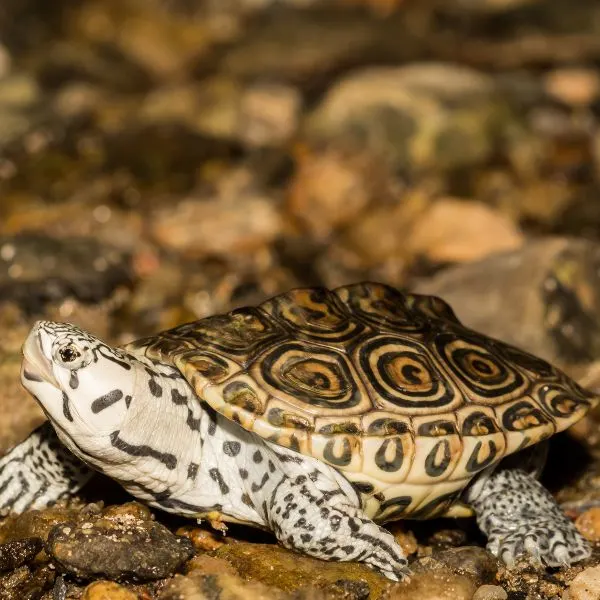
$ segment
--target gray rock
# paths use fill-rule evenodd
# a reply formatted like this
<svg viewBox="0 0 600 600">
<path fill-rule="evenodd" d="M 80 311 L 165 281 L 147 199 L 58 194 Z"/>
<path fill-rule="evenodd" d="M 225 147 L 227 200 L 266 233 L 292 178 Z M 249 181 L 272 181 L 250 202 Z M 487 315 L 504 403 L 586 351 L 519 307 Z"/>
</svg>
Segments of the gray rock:
<svg viewBox="0 0 600 600">
<path fill-rule="evenodd" d="M 12 570 L 30 562 L 43 548 L 43 541 L 38 537 L 32 537 L 19 540 L 10 541 L 0 545 L 0 572 Z"/>
</svg>

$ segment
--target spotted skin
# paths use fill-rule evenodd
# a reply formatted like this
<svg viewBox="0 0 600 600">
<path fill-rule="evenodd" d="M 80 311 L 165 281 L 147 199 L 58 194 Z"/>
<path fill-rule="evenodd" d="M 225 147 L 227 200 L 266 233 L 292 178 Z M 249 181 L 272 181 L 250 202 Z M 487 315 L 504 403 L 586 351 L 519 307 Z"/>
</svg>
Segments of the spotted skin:
<svg viewBox="0 0 600 600">
<path fill-rule="evenodd" d="M 45 422 L 30 434 L 28 438 L 0 459 L 0 513 L 5 514 L 11 511 L 19 513 L 31 509 L 42 509 L 62 499 L 74 496 L 91 478 L 94 472 L 62 446 L 50 422 Z"/>
<path fill-rule="evenodd" d="M 472 506 L 476 513 L 478 526 L 488 537 L 488 549 L 510 567 L 519 556 L 529 555 L 542 564 L 552 567 L 566 566 L 589 557 L 591 553 L 591 549 L 587 541 L 583 538 L 574 525 L 562 512 L 552 497 L 534 477 L 519 469 L 497 471 L 488 476 L 482 486 L 475 486 L 476 493 L 467 494 L 466 499 Z"/>
</svg>

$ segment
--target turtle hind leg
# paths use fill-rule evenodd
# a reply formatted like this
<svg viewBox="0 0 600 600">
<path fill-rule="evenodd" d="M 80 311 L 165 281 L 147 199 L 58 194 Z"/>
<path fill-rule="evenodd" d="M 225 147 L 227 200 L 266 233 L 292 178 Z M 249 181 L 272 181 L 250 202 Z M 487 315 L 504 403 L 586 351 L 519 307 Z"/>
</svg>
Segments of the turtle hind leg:
<svg viewBox="0 0 600 600">
<path fill-rule="evenodd" d="M 573 524 L 564 514 L 548 491 L 532 476 L 519 469 L 508 469 L 492 473 L 483 484 L 472 489 L 477 491 L 476 497 L 470 497 L 468 492 L 466 498 L 476 513 L 479 527 L 488 536 L 488 549 L 510 567 L 520 555 L 529 555 L 547 566 L 565 566 L 589 557 L 591 553 L 590 546 Z"/>
<path fill-rule="evenodd" d="M 58 500 L 72 496 L 91 478 L 93 472 L 63 446 L 49 422 L 45 422 L 30 434 L 23 442 L 16 446 L 0 459 L 0 513 L 5 514 L 9 512 L 20 513 L 29 509 L 40 509 L 50 506 Z"/>
<path fill-rule="evenodd" d="M 361 509 L 354 505 L 335 481 L 316 471 L 291 477 L 284 475 L 269 495 L 264 506 L 267 521 L 277 537 L 285 547 L 328 561 L 354 561 L 363 562 L 388 578 L 397 581 L 405 580 L 409 573 L 406 556 L 391 534 L 364 516 Z"/>
</svg>

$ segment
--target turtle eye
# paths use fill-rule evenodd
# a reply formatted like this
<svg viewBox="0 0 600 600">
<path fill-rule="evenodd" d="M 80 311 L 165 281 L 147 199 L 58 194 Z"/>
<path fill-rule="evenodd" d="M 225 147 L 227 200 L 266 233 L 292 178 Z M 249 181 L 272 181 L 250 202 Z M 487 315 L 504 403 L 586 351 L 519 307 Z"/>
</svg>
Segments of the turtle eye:
<svg viewBox="0 0 600 600">
<path fill-rule="evenodd" d="M 89 348 L 81 346 L 71 341 L 64 341 L 57 344 L 53 353 L 54 360 L 62 366 L 71 370 L 77 369 L 87 365 L 90 361 L 90 355 Z"/>
</svg>

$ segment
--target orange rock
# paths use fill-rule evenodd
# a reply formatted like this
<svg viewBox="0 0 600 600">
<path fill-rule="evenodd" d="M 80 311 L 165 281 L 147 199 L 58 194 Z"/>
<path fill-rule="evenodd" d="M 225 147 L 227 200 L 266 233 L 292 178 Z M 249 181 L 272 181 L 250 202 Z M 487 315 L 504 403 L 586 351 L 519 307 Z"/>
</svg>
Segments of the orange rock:
<svg viewBox="0 0 600 600">
<path fill-rule="evenodd" d="M 191 526 L 182 526 L 175 533 L 180 536 L 184 536 L 191 540 L 196 549 L 202 551 L 213 551 L 225 544 L 223 535 L 203 529 Z"/>
<path fill-rule="evenodd" d="M 576 519 L 575 524 L 581 534 L 587 539 L 592 542 L 596 542 L 600 541 L 600 507 L 594 507 L 587 510 Z"/>
<path fill-rule="evenodd" d="M 96 581 L 85 588 L 83 595 L 82 600 L 139 600 L 139 595 L 116 583 L 108 581 Z"/>
<path fill-rule="evenodd" d="M 524 237 L 516 225 L 502 215 L 483 204 L 475 201 L 464 201 L 452 198 L 445 198 L 437 201 L 421 214 L 406 241 L 406 245 L 414 254 L 422 255 L 435 262 L 465 262 L 477 260 L 491 253 L 516 249 L 524 243 Z"/>
</svg>

